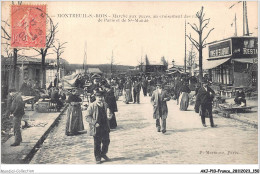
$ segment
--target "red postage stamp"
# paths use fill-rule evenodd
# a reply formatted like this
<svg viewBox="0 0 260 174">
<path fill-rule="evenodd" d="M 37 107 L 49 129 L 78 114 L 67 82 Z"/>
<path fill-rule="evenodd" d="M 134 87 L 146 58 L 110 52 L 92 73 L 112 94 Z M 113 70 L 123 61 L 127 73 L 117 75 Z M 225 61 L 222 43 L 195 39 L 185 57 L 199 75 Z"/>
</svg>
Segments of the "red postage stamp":
<svg viewBox="0 0 260 174">
<path fill-rule="evenodd" d="M 12 5 L 11 8 L 11 47 L 27 47 L 42 48 L 46 46 L 46 5 Z"/>
</svg>

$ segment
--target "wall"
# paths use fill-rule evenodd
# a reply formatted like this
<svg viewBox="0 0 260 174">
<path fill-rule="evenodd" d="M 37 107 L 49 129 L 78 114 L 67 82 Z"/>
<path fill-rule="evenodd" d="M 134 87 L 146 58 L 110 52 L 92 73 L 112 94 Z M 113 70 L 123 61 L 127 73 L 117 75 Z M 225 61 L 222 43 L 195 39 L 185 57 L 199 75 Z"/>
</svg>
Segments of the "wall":
<svg viewBox="0 0 260 174">
<path fill-rule="evenodd" d="M 241 72 L 234 72 L 234 82 L 233 86 L 237 87 L 244 86 L 251 86 L 251 82 L 249 82 L 249 79 L 251 78 L 249 78 L 247 73 Z"/>
</svg>

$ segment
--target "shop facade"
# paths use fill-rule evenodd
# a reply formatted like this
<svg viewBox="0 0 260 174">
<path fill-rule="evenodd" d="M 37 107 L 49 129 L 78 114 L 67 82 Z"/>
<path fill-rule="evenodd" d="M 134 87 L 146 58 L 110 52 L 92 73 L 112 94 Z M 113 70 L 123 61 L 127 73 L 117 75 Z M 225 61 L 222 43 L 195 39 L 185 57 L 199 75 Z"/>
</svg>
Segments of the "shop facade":
<svg viewBox="0 0 260 174">
<path fill-rule="evenodd" d="M 257 64 L 258 60 L 258 37 L 232 37 L 220 41 L 216 41 L 208 44 L 208 58 L 205 63 L 205 69 L 209 69 L 209 75 L 213 83 L 218 85 L 225 86 L 230 86 L 235 88 L 242 87 L 246 87 L 257 88 L 257 78 L 258 68 Z"/>
</svg>

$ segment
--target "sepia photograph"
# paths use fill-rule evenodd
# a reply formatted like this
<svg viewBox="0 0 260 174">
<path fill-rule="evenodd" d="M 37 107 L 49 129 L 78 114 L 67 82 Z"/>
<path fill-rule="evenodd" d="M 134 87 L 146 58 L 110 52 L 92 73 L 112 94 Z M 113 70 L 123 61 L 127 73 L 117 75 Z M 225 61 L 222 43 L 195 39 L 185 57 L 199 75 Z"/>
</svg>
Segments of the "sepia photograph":
<svg viewBox="0 0 260 174">
<path fill-rule="evenodd" d="M 258 1 L 1 1 L 1 173 L 79 173 L 116 171 L 120 172 L 152 172 L 165 173 L 169 172 L 220 173 L 259 173 L 258 148 Z"/>
</svg>

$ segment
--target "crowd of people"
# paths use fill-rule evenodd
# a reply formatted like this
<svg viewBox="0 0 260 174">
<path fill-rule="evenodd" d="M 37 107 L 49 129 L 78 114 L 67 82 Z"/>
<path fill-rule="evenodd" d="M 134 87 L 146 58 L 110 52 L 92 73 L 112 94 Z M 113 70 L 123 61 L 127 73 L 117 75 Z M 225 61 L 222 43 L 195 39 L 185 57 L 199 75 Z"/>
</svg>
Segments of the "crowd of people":
<svg viewBox="0 0 260 174">
<path fill-rule="evenodd" d="M 196 83 L 191 83 L 190 78 L 184 77 L 176 77 L 174 78 L 163 75 L 159 76 L 149 76 L 145 75 L 129 76 L 124 76 L 111 78 L 105 78 L 99 75 L 95 74 L 88 77 L 79 76 L 75 83 L 75 87 L 68 101 L 70 104 L 67 114 L 66 135 L 78 135 L 84 128 L 82 118 L 82 114 L 81 107 L 78 107 L 82 101 L 79 96 L 83 88 L 83 93 L 87 95 L 89 103 L 85 116 L 90 128 L 89 134 L 94 137 L 94 153 L 97 164 L 101 163 L 101 159 L 110 160 L 106 155 L 110 142 L 109 133 L 111 129 L 115 129 L 117 125 L 115 112 L 118 112 L 117 103 L 118 96 L 123 95 L 125 105 L 131 103 L 136 104 L 140 104 L 140 92 L 143 91 L 143 96 L 150 96 L 153 107 L 153 118 L 156 120 L 155 125 L 158 132 L 164 133 L 167 131 L 166 126 L 166 121 L 168 114 L 168 109 L 167 102 L 172 98 L 176 99 L 181 111 L 186 111 L 189 105 L 189 94 L 192 88 L 196 95 L 196 100 L 195 111 L 201 114 L 202 125 L 206 127 L 205 121 L 205 117 L 209 117 L 211 127 L 216 127 L 213 121 L 212 112 L 212 103 L 215 93 L 209 86 L 208 80 L 204 79 L 201 87 L 197 85 L 197 81 L 193 79 L 192 81 Z"/>
<path fill-rule="evenodd" d="M 165 75 L 146 75 L 142 74 L 133 76 L 121 76 L 110 78 L 105 78 L 98 74 L 93 74 L 89 75 L 79 75 L 74 84 L 74 86 L 70 92 L 63 89 L 62 85 L 60 85 L 56 77 L 54 81 L 54 85 L 50 84 L 46 92 L 40 90 L 36 85 L 32 86 L 30 82 L 25 80 L 18 93 L 13 88 L 9 92 L 6 115 L 14 115 L 14 129 L 15 141 L 11 146 L 18 146 L 22 140 L 20 129 L 21 119 L 24 113 L 24 104 L 20 95 L 32 95 L 32 89 L 38 90 L 39 97 L 50 98 L 52 103 L 56 103 L 58 112 L 66 102 L 69 106 L 67 110 L 67 118 L 65 134 L 71 136 L 81 134 L 84 129 L 82 110 L 83 101 L 81 96 L 83 95 L 88 101 L 85 118 L 89 124 L 89 134 L 94 137 L 94 153 L 97 165 L 101 163 L 101 159 L 110 160 L 106 155 L 110 142 L 109 134 L 111 129 L 117 129 L 117 124 L 115 112 L 118 112 L 117 101 L 119 96 L 123 96 L 125 105 L 131 103 L 136 104 L 140 104 L 140 94 L 143 90 L 143 97 L 149 97 L 153 107 L 153 117 L 157 131 L 164 133 L 167 131 L 166 126 L 166 121 L 168 114 L 168 109 L 167 102 L 171 99 L 177 100 L 176 103 L 181 111 L 187 111 L 190 101 L 190 93 L 194 90 L 194 96 L 196 101 L 194 109 L 201 117 L 201 122 L 204 127 L 207 127 L 205 120 L 207 116 L 210 120 L 210 126 L 214 127 L 218 126 L 214 122 L 212 115 L 212 103 L 216 93 L 210 88 L 210 84 L 207 78 L 203 78 L 201 83 L 194 77 L 173 77 Z M 235 99 L 235 103 L 240 104 L 246 103 L 243 91 L 238 91 Z"/>
</svg>

